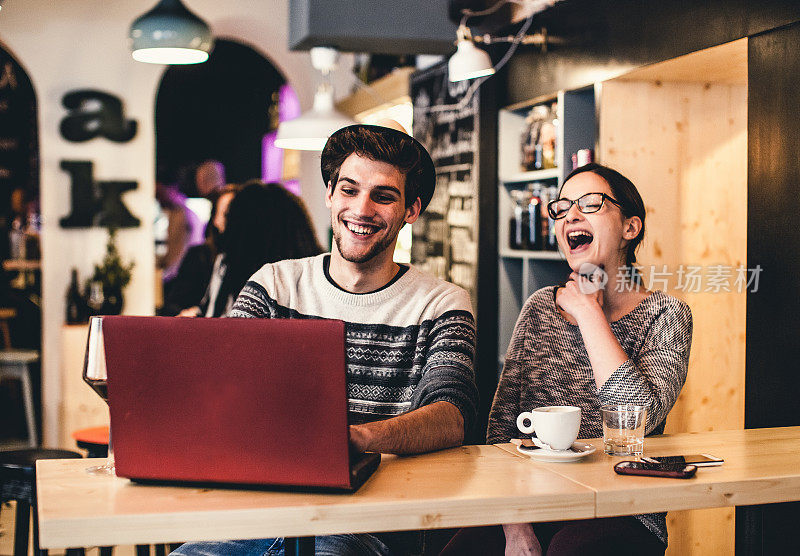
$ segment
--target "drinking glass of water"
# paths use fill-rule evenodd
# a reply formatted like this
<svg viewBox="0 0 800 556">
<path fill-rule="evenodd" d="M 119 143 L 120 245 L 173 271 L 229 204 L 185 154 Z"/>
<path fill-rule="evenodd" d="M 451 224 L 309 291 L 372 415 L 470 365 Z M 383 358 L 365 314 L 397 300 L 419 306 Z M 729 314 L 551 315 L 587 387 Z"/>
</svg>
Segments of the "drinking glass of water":
<svg viewBox="0 0 800 556">
<path fill-rule="evenodd" d="M 646 409 L 642 406 L 623 404 L 619 405 L 609 405 L 600 407 L 603 426 L 604 452 L 610 455 L 641 457 L 643 453 L 643 445 L 646 415 Z"/>
</svg>

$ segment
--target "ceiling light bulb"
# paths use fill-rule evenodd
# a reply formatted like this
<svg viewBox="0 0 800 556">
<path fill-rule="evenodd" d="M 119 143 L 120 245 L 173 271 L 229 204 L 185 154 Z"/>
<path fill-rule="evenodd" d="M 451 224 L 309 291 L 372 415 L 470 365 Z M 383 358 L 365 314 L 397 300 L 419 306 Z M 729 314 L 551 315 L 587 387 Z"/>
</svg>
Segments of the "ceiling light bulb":
<svg viewBox="0 0 800 556">
<path fill-rule="evenodd" d="M 325 75 L 329 74 L 337 67 L 338 57 L 339 54 L 337 49 L 329 47 L 314 47 L 310 49 L 311 62 L 313 67 Z"/>
</svg>

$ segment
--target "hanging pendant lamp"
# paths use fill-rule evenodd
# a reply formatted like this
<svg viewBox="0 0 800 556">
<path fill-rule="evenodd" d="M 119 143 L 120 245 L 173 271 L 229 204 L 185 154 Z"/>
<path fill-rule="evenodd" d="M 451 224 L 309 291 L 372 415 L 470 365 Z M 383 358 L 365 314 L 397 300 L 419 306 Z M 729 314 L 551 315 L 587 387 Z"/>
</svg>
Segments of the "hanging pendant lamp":
<svg viewBox="0 0 800 556">
<path fill-rule="evenodd" d="M 495 73 L 495 69 L 489 55 L 484 51 L 476 47 L 472 41 L 472 37 L 469 29 L 464 25 L 460 25 L 457 31 L 458 40 L 456 53 L 452 55 L 448 62 L 448 70 L 449 80 L 453 82 L 471 79 L 491 75 Z"/>
<path fill-rule="evenodd" d="M 209 26 L 201 19 L 187 9 L 180 0 L 161 0 L 155 7 L 134 21 L 129 32 L 132 55 L 136 61 L 159 64 L 193 64 L 205 62 L 213 45 L 213 38 Z"/>
<path fill-rule="evenodd" d="M 323 74 L 324 80 L 318 87 L 314 97 L 312 110 L 302 114 L 297 118 L 279 123 L 274 146 L 284 149 L 322 151 L 330 135 L 339 129 L 356 123 L 355 121 L 335 110 L 333 86 L 330 82 L 330 74 L 336 67 L 338 53 L 335 49 L 327 47 L 315 47 L 310 50 L 312 66 Z"/>
<path fill-rule="evenodd" d="M 334 109 L 333 89 L 323 84 L 318 89 L 314 98 L 313 109 L 292 120 L 281 122 L 279 126 L 274 146 L 284 149 L 322 151 L 330 135 L 341 128 L 356 123 L 352 120 Z"/>
</svg>

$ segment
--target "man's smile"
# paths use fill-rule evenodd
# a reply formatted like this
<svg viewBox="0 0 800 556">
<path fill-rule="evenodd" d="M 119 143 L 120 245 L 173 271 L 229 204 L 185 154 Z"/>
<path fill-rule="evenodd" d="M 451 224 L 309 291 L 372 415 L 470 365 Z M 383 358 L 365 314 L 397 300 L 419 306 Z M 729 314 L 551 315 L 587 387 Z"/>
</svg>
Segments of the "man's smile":
<svg viewBox="0 0 800 556">
<path fill-rule="evenodd" d="M 345 220 L 344 223 L 348 230 L 355 234 L 359 236 L 367 236 L 372 235 L 378 232 L 381 228 L 375 225 L 363 223 L 358 223 Z"/>
</svg>

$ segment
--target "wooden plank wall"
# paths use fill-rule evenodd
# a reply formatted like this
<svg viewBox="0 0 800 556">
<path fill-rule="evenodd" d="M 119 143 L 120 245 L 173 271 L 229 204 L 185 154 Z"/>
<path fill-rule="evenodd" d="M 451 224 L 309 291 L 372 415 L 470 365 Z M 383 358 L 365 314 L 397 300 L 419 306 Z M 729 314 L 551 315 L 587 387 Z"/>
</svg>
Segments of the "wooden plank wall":
<svg viewBox="0 0 800 556">
<path fill-rule="evenodd" d="M 695 322 L 688 380 L 667 422 L 667 432 L 741 429 L 744 425 L 745 338 L 746 295 L 735 288 L 736 268 L 747 263 L 747 89 L 745 84 L 611 80 L 602 84 L 598 160 L 621 171 L 638 186 L 647 207 L 647 236 L 637 256 L 647 275 L 651 264 L 661 271 L 664 264 L 671 273 L 667 292 L 688 302 Z M 670 540 L 668 554 L 732 554 L 734 550 L 734 512 L 733 508 L 669 513 Z M 701 291 L 696 293 L 678 292 L 676 271 L 682 266 L 702 266 Z M 732 268 L 729 292 L 706 291 L 709 273 L 714 264 Z"/>
</svg>

